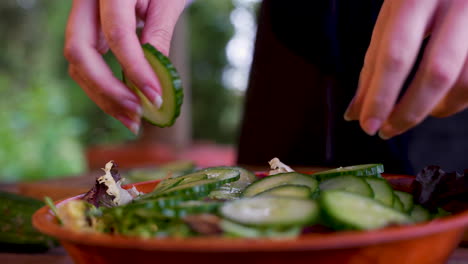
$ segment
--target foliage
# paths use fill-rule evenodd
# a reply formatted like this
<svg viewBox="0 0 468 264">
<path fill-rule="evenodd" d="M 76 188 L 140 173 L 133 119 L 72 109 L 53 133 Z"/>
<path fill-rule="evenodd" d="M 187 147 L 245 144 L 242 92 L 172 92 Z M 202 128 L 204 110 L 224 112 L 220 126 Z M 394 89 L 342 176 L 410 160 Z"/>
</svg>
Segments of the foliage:
<svg viewBox="0 0 468 264">
<path fill-rule="evenodd" d="M 190 39 L 192 100 L 192 121 L 193 137 L 196 139 L 208 139 L 224 143 L 233 143 L 235 138 L 236 128 L 239 117 L 239 112 L 241 101 L 241 97 L 236 96 L 233 91 L 225 89 L 222 82 L 222 73 L 227 61 L 225 53 L 225 47 L 233 33 L 233 28 L 228 18 L 233 6 L 231 1 L 208 0 L 204 0 L 203 4 L 195 2 L 188 10 Z"/>
<path fill-rule="evenodd" d="M 66 86 L 62 78 L 58 77 L 59 65 L 64 68 L 64 62 L 60 63 L 61 58 L 53 54 L 59 49 L 62 41 L 56 37 L 62 23 L 52 27 L 47 27 L 58 21 L 61 12 L 66 17 L 66 6 L 62 4 L 57 6 L 56 12 L 50 12 L 51 3 L 33 6 L 29 8 L 22 8 L 13 1 L 3 1 L 0 5 L 1 29 L 6 40 L 0 43 L 1 54 L 0 59 L 0 122 L 0 181 L 10 181 L 20 179 L 34 179 L 81 172 L 84 167 L 84 161 L 82 153 L 82 147 L 76 136 L 82 131 L 82 123 L 74 116 L 69 116 L 69 108 Z"/>
<path fill-rule="evenodd" d="M 0 43 L 0 83 L 0 124 L 0 181 L 30 180 L 81 173 L 85 170 L 84 146 L 95 143 L 108 143 L 134 138 L 120 123 L 103 113 L 67 75 L 67 64 L 62 54 L 66 21 L 72 1 L 51 0 L 47 1 L 16 1 L 10 0 L 0 2 L 0 29 L 6 40 Z M 106 57 L 113 69 L 117 71 L 117 63 L 109 53 Z"/>
</svg>

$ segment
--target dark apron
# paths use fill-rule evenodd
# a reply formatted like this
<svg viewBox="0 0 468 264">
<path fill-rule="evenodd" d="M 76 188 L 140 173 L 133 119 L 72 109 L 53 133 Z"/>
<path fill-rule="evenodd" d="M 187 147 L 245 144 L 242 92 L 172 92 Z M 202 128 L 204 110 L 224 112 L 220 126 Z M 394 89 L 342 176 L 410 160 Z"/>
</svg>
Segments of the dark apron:
<svg viewBox="0 0 468 264">
<path fill-rule="evenodd" d="M 468 150 L 468 129 L 466 112 L 444 121 L 450 126 L 464 121 L 464 130 L 456 137 L 452 132 L 444 130 L 445 139 L 431 133 L 433 128 L 441 130 L 439 120 L 432 118 L 419 127 L 385 142 L 376 136 L 371 137 L 364 133 L 357 122 L 345 122 L 343 115 L 357 88 L 359 73 L 362 67 L 363 60 L 382 1 L 372 0 L 348 1 L 298 1 L 264 0 L 260 12 L 254 56 L 246 98 L 243 121 L 239 140 L 238 163 L 248 165 L 266 165 L 271 158 L 277 157 L 287 164 L 299 166 L 342 166 L 366 163 L 384 163 L 386 172 L 411 174 L 430 163 L 448 166 L 452 169 L 468 167 L 467 154 L 455 160 L 449 156 L 454 149 L 447 149 L 445 153 L 428 154 L 435 151 L 430 146 L 436 141 L 440 144 L 447 144 L 447 138 L 455 142 L 457 149 Z M 426 124 L 433 122 L 432 128 Z M 449 158 L 441 158 L 446 154 Z"/>
</svg>

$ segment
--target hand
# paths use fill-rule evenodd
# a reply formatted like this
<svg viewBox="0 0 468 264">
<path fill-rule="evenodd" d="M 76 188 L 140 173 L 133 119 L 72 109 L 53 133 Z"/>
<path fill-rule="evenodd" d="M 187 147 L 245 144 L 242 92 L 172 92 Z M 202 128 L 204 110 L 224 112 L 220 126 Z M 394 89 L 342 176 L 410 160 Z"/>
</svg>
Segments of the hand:
<svg viewBox="0 0 468 264">
<path fill-rule="evenodd" d="M 370 45 L 365 56 L 364 65 L 360 75 L 359 88 L 345 115 L 345 120 L 359 120 L 362 129 L 370 135 L 374 135 L 379 130 L 380 138 L 387 139 L 402 133 L 422 122 L 429 115 L 443 117 L 451 115 L 468 108 L 468 0 L 386 0 L 382 7 L 374 29 Z M 397 102 L 400 91 L 414 64 L 424 38 L 430 34 L 430 40 L 424 52 L 422 61 L 414 79 L 401 99 Z"/>
<path fill-rule="evenodd" d="M 186 0 L 74 0 L 67 25 L 64 54 L 69 62 L 69 74 L 83 89 L 87 94 L 103 111 L 119 120 L 136 135 L 140 126 L 141 108 L 139 98 L 114 76 L 102 57 L 110 48 L 117 58 L 128 78 L 139 87 L 149 100 L 160 105 L 162 101 L 161 96 L 161 86 L 157 77 L 144 56 L 140 43 L 150 43 L 168 56 L 172 33 L 178 18 L 185 5 Z M 136 34 L 137 20 L 144 21 L 140 40 Z"/>
</svg>

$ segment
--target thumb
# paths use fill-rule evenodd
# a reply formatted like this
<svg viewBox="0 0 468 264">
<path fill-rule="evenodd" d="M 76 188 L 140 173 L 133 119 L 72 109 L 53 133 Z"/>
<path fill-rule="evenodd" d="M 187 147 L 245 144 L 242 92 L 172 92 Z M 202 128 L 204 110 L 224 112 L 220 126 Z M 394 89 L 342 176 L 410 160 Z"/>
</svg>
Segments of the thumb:
<svg viewBox="0 0 468 264">
<path fill-rule="evenodd" d="M 173 32 L 178 19 L 186 4 L 186 0 L 153 0 L 149 3 L 146 15 L 145 22 L 141 35 L 141 43 L 149 43 L 156 47 L 159 51 L 168 56 Z"/>
</svg>

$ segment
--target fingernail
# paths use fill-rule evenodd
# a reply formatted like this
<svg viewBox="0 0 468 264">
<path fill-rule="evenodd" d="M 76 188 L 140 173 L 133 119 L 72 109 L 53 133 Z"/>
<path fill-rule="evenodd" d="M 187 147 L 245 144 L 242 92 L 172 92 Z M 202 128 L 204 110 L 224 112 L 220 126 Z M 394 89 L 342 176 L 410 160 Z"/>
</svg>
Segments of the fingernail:
<svg viewBox="0 0 468 264">
<path fill-rule="evenodd" d="M 390 137 L 384 134 L 384 131 L 383 133 L 381 129 L 378 134 L 379 137 L 384 140 L 388 140 Z"/>
<path fill-rule="evenodd" d="M 344 116 L 343 116 L 345 121 L 352 121 L 352 120 L 349 116 L 349 109 L 347 109 L 344 114 Z"/>
<path fill-rule="evenodd" d="M 139 116 L 141 116 L 142 112 L 142 109 L 140 105 L 136 102 L 129 100 L 124 100 L 123 102 L 122 100 L 122 105 L 128 110 L 129 110 L 134 113 L 138 115 Z"/>
<path fill-rule="evenodd" d="M 379 129 L 382 123 L 379 119 L 375 118 L 370 118 L 366 120 L 365 120 L 363 124 L 363 129 L 367 134 L 372 136 L 376 134 L 376 133 Z"/>
<path fill-rule="evenodd" d="M 351 115 L 350 114 L 352 106 L 355 100 L 355 98 L 354 96 L 347 108 L 344 114 L 344 119 L 347 121 L 353 121 L 353 119 Z"/>
<path fill-rule="evenodd" d="M 389 139 L 399 134 L 397 130 L 396 130 L 390 125 L 387 124 L 383 125 L 379 132 L 379 137 L 385 140 Z"/>
<path fill-rule="evenodd" d="M 149 86 L 144 86 L 143 89 L 143 91 L 147 97 L 147 98 L 150 102 L 154 102 L 155 101 L 157 96 L 158 96 L 158 94 L 155 89 L 154 89 Z"/>
<path fill-rule="evenodd" d="M 138 121 L 133 120 L 130 118 L 124 115 L 119 115 L 115 117 L 130 130 L 133 134 L 138 135 L 140 127 L 140 125 Z"/>
<path fill-rule="evenodd" d="M 353 120 L 349 115 L 349 107 L 345 112 L 344 116 L 344 120 L 347 121 L 353 121 Z"/>
<path fill-rule="evenodd" d="M 163 100 L 161 96 L 157 94 L 153 103 L 158 109 L 162 106 L 163 102 Z"/>
<path fill-rule="evenodd" d="M 140 127 L 140 125 L 138 123 L 132 122 L 130 126 L 129 125 L 129 129 L 134 135 L 138 135 Z"/>
</svg>

